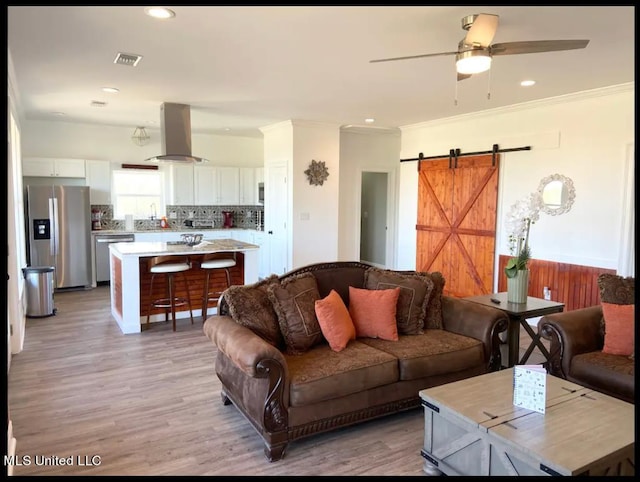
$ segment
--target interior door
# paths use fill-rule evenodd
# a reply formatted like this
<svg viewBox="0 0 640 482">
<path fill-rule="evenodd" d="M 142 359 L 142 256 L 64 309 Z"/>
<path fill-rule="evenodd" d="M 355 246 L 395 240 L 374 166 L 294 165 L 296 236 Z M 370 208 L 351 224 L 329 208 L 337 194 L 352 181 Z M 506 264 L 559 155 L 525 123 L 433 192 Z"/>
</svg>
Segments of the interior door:
<svg viewBox="0 0 640 482">
<path fill-rule="evenodd" d="M 267 168 L 268 176 L 265 185 L 265 229 L 268 237 L 270 273 L 280 275 L 288 272 L 288 245 L 287 241 L 288 237 L 287 216 L 288 210 L 287 171 L 286 166 L 271 166 Z"/>
<path fill-rule="evenodd" d="M 497 201 L 498 186 L 499 154 L 494 157 L 490 155 L 455 157 L 420 161 L 419 172 L 416 265 L 418 271 L 440 271 L 446 279 L 444 293 L 451 296 L 462 297 L 491 293 L 493 289 Z"/>
</svg>

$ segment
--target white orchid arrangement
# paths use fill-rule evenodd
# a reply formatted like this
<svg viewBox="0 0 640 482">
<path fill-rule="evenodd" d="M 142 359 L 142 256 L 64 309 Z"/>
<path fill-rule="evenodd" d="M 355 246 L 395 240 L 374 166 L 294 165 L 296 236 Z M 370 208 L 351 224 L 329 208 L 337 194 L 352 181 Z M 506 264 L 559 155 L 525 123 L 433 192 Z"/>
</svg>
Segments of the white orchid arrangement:
<svg viewBox="0 0 640 482">
<path fill-rule="evenodd" d="M 539 220 L 540 211 L 543 205 L 542 197 L 538 192 L 534 192 L 515 202 L 511 207 L 506 219 L 505 225 L 509 234 L 509 246 L 510 252 L 514 257 L 510 258 L 505 267 L 505 273 L 508 278 L 514 278 L 519 270 L 523 270 L 527 268 L 527 264 L 531 257 L 531 252 L 529 244 L 529 234 L 531 225 Z"/>
</svg>

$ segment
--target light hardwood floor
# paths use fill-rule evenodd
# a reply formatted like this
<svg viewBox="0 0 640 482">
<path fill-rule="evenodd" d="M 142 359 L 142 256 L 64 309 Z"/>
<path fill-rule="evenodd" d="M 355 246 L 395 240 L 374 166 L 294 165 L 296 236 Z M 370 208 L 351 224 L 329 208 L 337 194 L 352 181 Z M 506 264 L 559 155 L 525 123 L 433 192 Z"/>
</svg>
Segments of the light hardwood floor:
<svg viewBox="0 0 640 482">
<path fill-rule="evenodd" d="M 151 329 L 138 334 L 123 335 L 110 314 L 108 286 L 87 291 L 56 293 L 54 297 L 57 310 L 57 316 L 28 320 L 24 350 L 13 356 L 8 381 L 8 404 L 19 456 L 31 456 L 31 465 L 14 466 L 14 475 L 382 475 L 423 476 L 421 452 L 424 429 L 422 410 L 418 409 L 291 443 L 282 461 L 268 463 L 263 454 L 263 443 L 253 428 L 232 405 L 224 406 L 220 398 L 220 384 L 214 372 L 215 348 L 202 332 L 202 321 L 197 317 L 193 326 L 188 319 L 178 321 L 177 333 L 171 332 L 171 323 L 154 323 Z M 70 458 L 74 465 L 35 465 L 45 457 Z M 536 348 L 528 363 L 535 363 L 540 355 Z M 521 346 L 529 345 L 522 337 Z"/>
</svg>

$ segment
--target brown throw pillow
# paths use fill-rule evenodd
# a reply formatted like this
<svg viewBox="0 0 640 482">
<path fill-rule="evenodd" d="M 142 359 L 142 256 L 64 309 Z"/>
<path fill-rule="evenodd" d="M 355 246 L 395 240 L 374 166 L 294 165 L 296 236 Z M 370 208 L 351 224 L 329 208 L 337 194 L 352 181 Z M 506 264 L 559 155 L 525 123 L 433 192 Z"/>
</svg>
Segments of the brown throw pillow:
<svg viewBox="0 0 640 482">
<path fill-rule="evenodd" d="M 315 313 L 315 301 L 320 299 L 316 280 L 312 273 L 304 273 L 281 281 L 281 283 L 272 285 L 267 290 L 269 298 L 277 315 L 278 323 L 286 345 L 286 350 L 288 354 L 296 355 L 304 353 L 314 346 L 325 341 Z"/>
<path fill-rule="evenodd" d="M 428 305 L 425 321 L 425 329 L 443 329 L 442 299 L 444 286 L 445 286 L 445 279 L 441 272 L 418 272 L 418 274 L 429 277 L 432 281 L 434 285 Z"/>
<path fill-rule="evenodd" d="M 283 345 L 283 339 L 276 314 L 267 293 L 268 286 L 279 284 L 279 279 L 277 275 L 272 275 L 267 278 L 250 285 L 232 285 L 224 292 L 223 296 L 228 306 L 229 313 L 236 323 L 245 326 L 274 346 L 280 349 Z"/>
<path fill-rule="evenodd" d="M 434 287 L 434 283 L 431 278 L 417 273 L 410 273 L 374 268 L 369 268 L 365 273 L 364 287 L 373 290 L 400 288 L 396 312 L 396 320 L 399 334 L 406 335 L 415 335 L 424 333 L 423 329 L 428 306 Z"/>
</svg>

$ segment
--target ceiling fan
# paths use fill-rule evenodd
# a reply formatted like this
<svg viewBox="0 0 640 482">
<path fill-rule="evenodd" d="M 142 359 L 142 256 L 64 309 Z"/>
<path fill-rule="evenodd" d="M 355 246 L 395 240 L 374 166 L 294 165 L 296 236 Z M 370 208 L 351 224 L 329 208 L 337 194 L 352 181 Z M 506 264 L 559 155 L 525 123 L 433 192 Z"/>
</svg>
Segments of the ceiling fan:
<svg viewBox="0 0 640 482">
<path fill-rule="evenodd" d="M 462 28 L 468 32 L 465 37 L 459 42 L 457 51 L 435 53 L 371 60 L 370 63 L 449 55 L 456 55 L 457 81 L 464 80 L 474 74 L 486 71 L 490 68 L 492 57 L 498 55 L 509 55 L 546 52 L 579 49 L 585 48 L 590 40 L 557 40 L 521 41 L 491 44 L 498 26 L 499 15 L 481 13 L 469 15 L 462 18 Z"/>
</svg>

